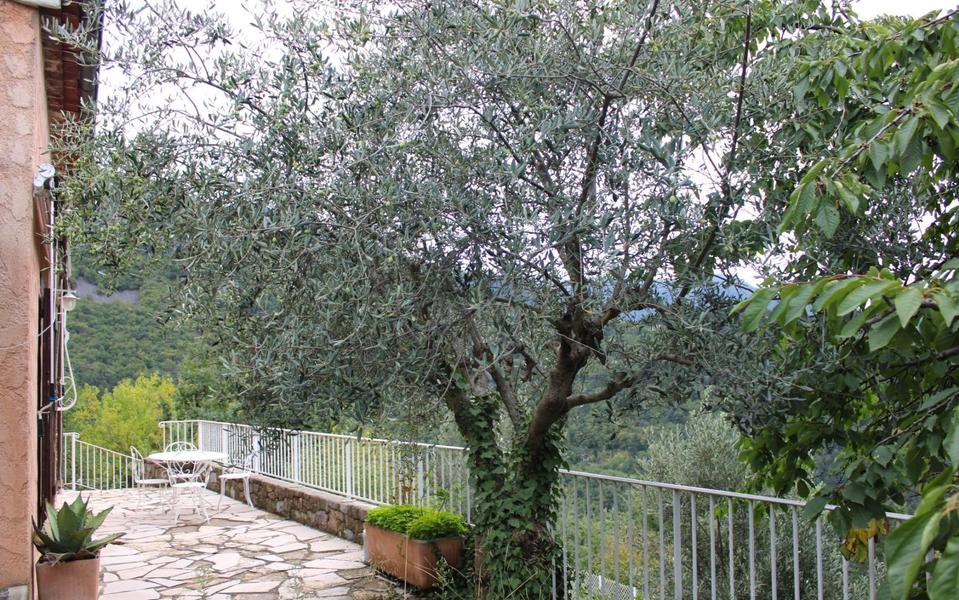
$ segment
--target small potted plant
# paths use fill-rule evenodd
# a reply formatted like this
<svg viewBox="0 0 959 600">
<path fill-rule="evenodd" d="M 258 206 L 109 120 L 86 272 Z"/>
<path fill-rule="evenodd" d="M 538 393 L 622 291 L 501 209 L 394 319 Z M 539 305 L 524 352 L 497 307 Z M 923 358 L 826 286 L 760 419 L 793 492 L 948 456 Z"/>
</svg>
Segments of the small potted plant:
<svg viewBox="0 0 959 600">
<path fill-rule="evenodd" d="M 386 573 L 422 589 L 429 589 L 437 583 L 439 558 L 441 558 L 454 568 L 459 567 L 462 561 L 464 538 L 468 528 L 461 516 L 449 512 L 408 505 L 393 505 L 371 509 L 367 515 L 365 527 L 365 539 L 369 561 L 373 566 Z"/>
<path fill-rule="evenodd" d="M 47 502 L 47 516 L 42 528 L 34 526 L 33 541 L 41 555 L 36 567 L 38 600 L 97 600 L 99 592 L 99 553 L 102 548 L 118 539 L 124 533 L 116 533 L 97 540 L 92 539 L 94 532 L 101 526 L 111 509 L 95 514 L 87 510 L 87 504 L 80 496 L 71 504 L 64 503 L 58 510 Z"/>
</svg>

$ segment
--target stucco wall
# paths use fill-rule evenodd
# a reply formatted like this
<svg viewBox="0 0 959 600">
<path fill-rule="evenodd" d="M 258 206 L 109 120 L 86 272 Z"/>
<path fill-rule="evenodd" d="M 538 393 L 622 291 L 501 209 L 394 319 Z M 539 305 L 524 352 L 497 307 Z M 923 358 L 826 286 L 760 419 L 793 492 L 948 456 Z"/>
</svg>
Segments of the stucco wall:
<svg viewBox="0 0 959 600">
<path fill-rule="evenodd" d="M 40 248 L 34 222 L 32 183 L 38 165 L 50 159 L 45 155 L 48 136 L 38 10 L 8 0 L 0 0 L 0 588 L 31 583 L 34 561 L 29 531 L 37 502 L 37 420 L 36 416 L 38 305 L 40 273 Z"/>
</svg>

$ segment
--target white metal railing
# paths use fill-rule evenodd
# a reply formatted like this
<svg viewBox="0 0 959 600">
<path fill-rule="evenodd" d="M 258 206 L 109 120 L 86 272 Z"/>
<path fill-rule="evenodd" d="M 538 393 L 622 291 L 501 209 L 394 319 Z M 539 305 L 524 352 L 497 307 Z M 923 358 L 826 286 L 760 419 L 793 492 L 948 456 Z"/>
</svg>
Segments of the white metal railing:
<svg viewBox="0 0 959 600">
<path fill-rule="evenodd" d="M 64 487 L 72 490 L 113 489 L 129 488 L 133 486 L 134 460 L 132 456 L 82 441 L 78 433 L 68 432 L 63 434 L 63 444 L 61 452 L 61 481 Z"/>
<path fill-rule="evenodd" d="M 707 600 L 742 598 L 757 599 L 875 599 L 878 581 L 885 569 L 875 538 L 868 542 L 866 563 L 847 561 L 839 551 L 840 543 L 822 517 L 811 523 L 801 517 L 802 501 L 564 470 L 562 480 L 563 492 L 556 532 L 562 543 L 561 570 L 576 598 Z M 911 516 L 888 512 L 886 516 L 892 527 Z"/>
<path fill-rule="evenodd" d="M 840 543 L 822 517 L 812 523 L 800 517 L 803 501 L 565 470 L 561 472 L 561 499 L 555 531 L 562 549 L 553 596 L 580 599 L 706 600 L 873 599 L 885 566 L 875 539 L 868 541 L 868 560 L 864 563 L 848 561 L 839 553 Z M 465 448 L 280 429 L 255 429 L 247 425 L 193 420 L 161 422 L 164 444 L 187 440 L 202 450 L 228 452 L 231 462 L 239 464 L 252 452 L 254 472 L 373 503 L 409 503 L 441 505 L 471 518 L 471 498 Z M 904 514 L 886 513 L 891 527 L 910 517 Z"/>
<path fill-rule="evenodd" d="M 160 422 L 164 444 L 185 441 L 193 444 L 200 450 L 228 453 L 230 463 L 241 464 L 246 456 L 253 454 L 253 472 L 377 504 L 400 503 L 440 504 L 469 518 L 471 514 L 471 496 L 465 451 L 463 447 L 427 444 L 275 428 L 257 429 L 247 425 L 201 420 Z"/>
</svg>

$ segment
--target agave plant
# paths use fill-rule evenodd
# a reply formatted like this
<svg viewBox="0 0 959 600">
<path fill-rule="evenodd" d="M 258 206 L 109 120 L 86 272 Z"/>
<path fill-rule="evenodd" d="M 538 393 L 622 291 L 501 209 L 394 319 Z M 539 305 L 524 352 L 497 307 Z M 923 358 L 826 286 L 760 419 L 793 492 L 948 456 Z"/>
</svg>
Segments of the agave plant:
<svg viewBox="0 0 959 600">
<path fill-rule="evenodd" d="M 124 533 L 116 533 L 93 541 L 93 534 L 102 524 L 112 508 L 107 509 L 97 514 L 87 510 L 87 503 L 79 496 L 72 504 L 64 503 L 58 511 L 51 503 L 47 503 L 47 517 L 42 529 L 34 523 L 33 543 L 41 553 L 40 563 L 54 564 L 96 557 L 101 549 L 121 537 Z"/>
</svg>

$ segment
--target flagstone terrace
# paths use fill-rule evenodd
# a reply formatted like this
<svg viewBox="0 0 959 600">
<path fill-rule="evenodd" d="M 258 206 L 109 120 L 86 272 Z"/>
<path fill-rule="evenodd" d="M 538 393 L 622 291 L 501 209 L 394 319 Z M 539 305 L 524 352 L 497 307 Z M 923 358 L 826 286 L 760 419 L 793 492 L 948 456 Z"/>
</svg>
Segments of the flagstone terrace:
<svg viewBox="0 0 959 600">
<path fill-rule="evenodd" d="M 138 491 L 129 489 L 82 491 L 95 511 L 114 507 L 99 533 L 125 532 L 122 543 L 106 547 L 101 554 L 101 599 L 106 600 L 158 600 L 166 598 L 203 598 L 211 600 L 319 599 L 330 600 L 385 600 L 403 598 L 402 589 L 375 574 L 365 563 L 363 548 L 357 544 L 226 498 L 207 523 L 202 515 L 187 513 L 175 525 L 167 508 L 169 491 L 148 489 L 141 498 Z M 218 499 L 214 492 L 206 492 L 208 505 L 215 506 Z M 61 500 L 71 500 L 78 492 L 64 491 Z"/>
</svg>

